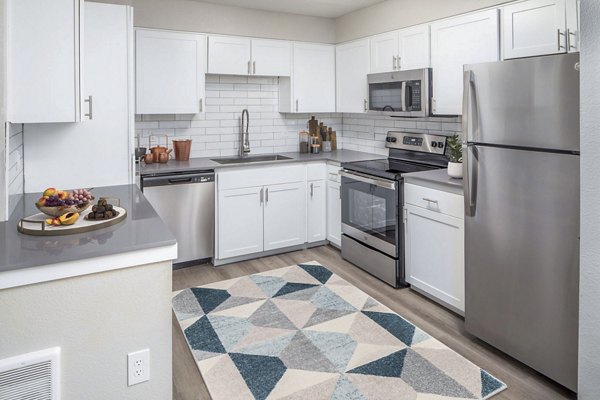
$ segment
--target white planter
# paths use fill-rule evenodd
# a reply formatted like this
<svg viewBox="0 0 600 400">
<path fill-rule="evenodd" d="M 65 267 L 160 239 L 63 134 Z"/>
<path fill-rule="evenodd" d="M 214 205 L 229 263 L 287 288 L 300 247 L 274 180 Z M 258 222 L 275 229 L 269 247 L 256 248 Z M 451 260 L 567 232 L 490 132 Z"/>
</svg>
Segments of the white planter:
<svg viewBox="0 0 600 400">
<path fill-rule="evenodd" d="M 457 163 L 449 162 L 448 165 L 448 175 L 453 178 L 460 179 L 462 179 L 463 175 L 463 167 L 462 163 Z"/>
</svg>

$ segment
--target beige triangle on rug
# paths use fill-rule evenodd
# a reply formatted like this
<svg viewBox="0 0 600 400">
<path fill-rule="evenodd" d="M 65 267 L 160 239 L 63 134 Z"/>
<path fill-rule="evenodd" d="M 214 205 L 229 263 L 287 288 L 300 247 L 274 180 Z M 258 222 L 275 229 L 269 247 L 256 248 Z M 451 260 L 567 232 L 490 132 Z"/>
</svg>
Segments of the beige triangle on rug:
<svg viewBox="0 0 600 400">
<path fill-rule="evenodd" d="M 233 347 L 232 352 L 236 352 L 252 345 L 275 339 L 282 336 L 290 334 L 295 332 L 295 330 L 282 329 L 278 328 L 265 327 L 253 326 L 247 334 Z"/>
<path fill-rule="evenodd" d="M 400 378 L 388 377 L 383 377 L 371 375 L 353 374 L 347 374 L 346 376 L 350 381 L 367 399 L 388 400 L 410 400 L 417 399 L 417 392 L 410 386 Z"/>
<path fill-rule="evenodd" d="M 308 371 L 296 369 L 287 369 L 282 377 L 266 399 L 280 399 L 308 388 L 313 387 L 327 381 L 332 380 L 334 381 L 333 388 L 335 388 L 335 384 L 339 378 L 339 374 L 335 373 Z M 324 396 L 322 398 L 329 398 Z"/>
<path fill-rule="evenodd" d="M 369 363 L 385 357 L 391 354 L 406 348 L 407 346 L 400 342 L 398 346 L 381 345 L 365 343 L 358 343 L 353 355 L 346 367 L 346 371 L 349 371 L 355 368 Z"/>
<path fill-rule="evenodd" d="M 239 306 L 231 308 L 216 312 L 212 312 L 211 315 L 226 316 L 242 318 L 248 318 L 261 306 L 266 302 L 266 298 L 261 300 L 257 299 L 257 301 Z"/>
<path fill-rule="evenodd" d="M 356 312 L 351 314 L 344 316 L 328 321 L 312 326 L 303 329 L 305 330 L 327 332 L 348 333 L 350 329 L 354 323 L 357 314 Z"/>
<path fill-rule="evenodd" d="M 273 298 L 271 300 L 284 315 L 299 329 L 303 327 L 317 309 L 315 305 L 307 301 L 291 300 L 285 299 Z"/>
<path fill-rule="evenodd" d="M 266 298 L 265 294 L 255 282 L 251 279 L 247 277 L 239 278 L 231 287 L 229 287 L 228 291 L 231 296 L 243 297 L 258 298 Z"/>
<path fill-rule="evenodd" d="M 245 382 L 238 369 L 229 356 L 227 355 L 218 360 L 209 370 L 205 372 L 201 370 L 206 385 L 210 393 L 212 398 L 221 399 L 255 399 Z"/>
</svg>

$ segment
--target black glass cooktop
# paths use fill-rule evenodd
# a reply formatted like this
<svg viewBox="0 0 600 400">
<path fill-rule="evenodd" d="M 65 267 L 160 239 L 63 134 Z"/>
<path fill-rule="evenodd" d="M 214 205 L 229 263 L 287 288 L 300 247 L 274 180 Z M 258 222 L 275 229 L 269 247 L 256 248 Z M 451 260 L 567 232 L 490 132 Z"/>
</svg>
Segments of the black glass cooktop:
<svg viewBox="0 0 600 400">
<path fill-rule="evenodd" d="M 447 159 L 443 157 L 427 155 L 418 155 L 417 157 L 401 158 L 388 158 L 345 163 L 341 165 L 345 169 L 354 171 L 366 174 L 394 180 L 400 180 L 402 174 L 435 169 L 447 168 Z"/>
</svg>

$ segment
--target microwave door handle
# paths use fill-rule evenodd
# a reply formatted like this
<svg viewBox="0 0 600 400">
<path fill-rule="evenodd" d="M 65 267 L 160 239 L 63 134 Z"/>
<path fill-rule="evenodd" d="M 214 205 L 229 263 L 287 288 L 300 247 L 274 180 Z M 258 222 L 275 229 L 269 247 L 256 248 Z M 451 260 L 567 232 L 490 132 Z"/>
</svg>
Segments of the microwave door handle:
<svg viewBox="0 0 600 400">
<path fill-rule="evenodd" d="M 401 87 L 401 111 L 405 111 L 407 110 L 406 103 L 406 96 L 407 82 L 403 81 Z"/>
</svg>

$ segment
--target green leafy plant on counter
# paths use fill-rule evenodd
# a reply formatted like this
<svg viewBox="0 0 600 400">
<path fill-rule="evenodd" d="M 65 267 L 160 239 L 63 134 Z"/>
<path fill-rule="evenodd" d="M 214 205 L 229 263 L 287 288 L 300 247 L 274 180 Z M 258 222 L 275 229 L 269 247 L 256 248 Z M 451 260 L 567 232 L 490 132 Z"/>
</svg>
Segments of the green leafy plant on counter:
<svg viewBox="0 0 600 400">
<path fill-rule="evenodd" d="M 450 162 L 455 163 L 462 163 L 463 156 L 462 149 L 462 141 L 459 135 L 456 134 L 448 138 L 447 143 L 447 156 Z"/>
</svg>

